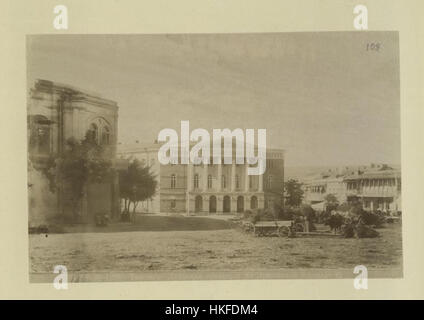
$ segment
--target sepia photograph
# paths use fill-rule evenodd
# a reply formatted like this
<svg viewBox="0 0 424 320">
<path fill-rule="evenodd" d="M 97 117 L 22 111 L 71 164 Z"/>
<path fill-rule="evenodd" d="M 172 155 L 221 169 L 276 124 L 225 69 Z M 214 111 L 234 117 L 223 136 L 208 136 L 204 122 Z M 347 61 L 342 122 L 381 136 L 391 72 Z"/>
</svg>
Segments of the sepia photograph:
<svg viewBox="0 0 424 320">
<path fill-rule="evenodd" d="M 161 280 L 314 279 L 352 279 L 354 270 L 366 270 L 369 278 L 403 278 L 399 33 L 394 31 L 340 32 L 141 34 L 36 34 L 26 36 L 27 163 L 29 280 L 33 283 L 51 283 L 59 272 L 66 271 L 69 282 L 101 282 Z"/>
</svg>

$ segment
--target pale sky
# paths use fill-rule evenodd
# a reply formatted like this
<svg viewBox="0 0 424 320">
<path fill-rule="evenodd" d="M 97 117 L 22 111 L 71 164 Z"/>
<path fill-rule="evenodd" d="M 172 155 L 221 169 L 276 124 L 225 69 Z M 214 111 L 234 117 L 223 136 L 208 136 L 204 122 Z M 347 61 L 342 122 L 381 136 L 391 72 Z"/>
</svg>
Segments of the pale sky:
<svg viewBox="0 0 424 320">
<path fill-rule="evenodd" d="M 267 129 L 267 146 L 286 149 L 286 165 L 341 165 L 379 163 L 400 163 L 400 123 L 398 41 L 398 32 L 331 32 L 323 33 L 225 34 L 179 35 L 54 35 L 28 36 L 27 47 L 28 84 L 32 86 L 36 78 L 60 82 L 98 93 L 105 98 L 117 101 L 119 107 L 119 127 L 118 140 L 122 143 L 153 142 L 162 128 L 173 128 L 179 130 L 181 120 L 190 120 L 190 130 L 200 127 L 210 131 L 214 128 Z M 381 44 L 380 52 L 366 51 L 366 44 L 376 42 Z"/>
</svg>

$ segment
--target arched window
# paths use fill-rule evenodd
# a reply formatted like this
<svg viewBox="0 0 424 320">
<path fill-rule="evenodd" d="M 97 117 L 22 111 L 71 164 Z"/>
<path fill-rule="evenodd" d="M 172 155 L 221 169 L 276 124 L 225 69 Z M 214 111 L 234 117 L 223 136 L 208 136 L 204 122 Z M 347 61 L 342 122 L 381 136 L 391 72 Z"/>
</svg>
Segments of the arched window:
<svg viewBox="0 0 424 320">
<path fill-rule="evenodd" d="M 174 189 L 176 188 L 176 176 L 177 175 L 173 174 L 171 176 L 171 188 Z"/>
<path fill-rule="evenodd" d="M 96 143 L 99 144 L 103 145 L 107 145 L 111 144 L 112 140 L 112 131 L 110 126 L 108 122 L 104 119 L 100 117 L 99 118 L 95 118 L 90 124 L 87 131 L 87 138 Z"/>
<path fill-rule="evenodd" d="M 208 175 L 208 182 L 207 180 L 208 189 L 211 189 L 212 187 L 212 175 Z"/>
<path fill-rule="evenodd" d="M 248 176 L 249 182 L 249 189 L 252 189 L 253 187 L 253 177 L 252 176 Z"/>
<path fill-rule="evenodd" d="M 101 144 L 104 145 L 109 145 L 110 143 L 110 130 L 108 126 L 104 126 L 102 129 L 102 135 Z"/>
<path fill-rule="evenodd" d="M 226 187 L 226 176 L 224 175 L 222 175 L 221 182 L 221 186 L 224 190 Z"/>
<path fill-rule="evenodd" d="M 251 199 L 250 203 L 251 209 L 257 209 L 258 207 L 258 200 L 256 196 L 252 196 Z"/>
<path fill-rule="evenodd" d="M 203 201 L 202 196 L 198 195 L 195 198 L 195 212 L 198 213 L 196 212 L 201 212 L 203 207 Z"/>
<path fill-rule="evenodd" d="M 194 188 L 197 189 L 199 188 L 199 176 L 200 175 L 196 174 L 194 176 Z"/>
<path fill-rule="evenodd" d="M 98 127 L 95 123 L 91 123 L 89 129 L 87 133 L 87 138 L 92 141 L 97 142 L 98 142 Z"/>
<path fill-rule="evenodd" d="M 235 185 L 237 189 L 240 188 L 240 184 L 239 177 L 238 175 L 235 175 Z"/>
</svg>

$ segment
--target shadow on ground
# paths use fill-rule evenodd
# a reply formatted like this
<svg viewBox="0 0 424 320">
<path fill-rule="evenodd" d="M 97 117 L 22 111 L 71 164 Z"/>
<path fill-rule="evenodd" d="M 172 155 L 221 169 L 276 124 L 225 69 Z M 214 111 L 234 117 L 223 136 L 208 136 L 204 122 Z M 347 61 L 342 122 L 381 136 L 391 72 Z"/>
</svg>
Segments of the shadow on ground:
<svg viewBox="0 0 424 320">
<path fill-rule="evenodd" d="M 82 225 L 72 225 L 63 227 L 60 233 L 100 232 L 115 232 L 138 231 L 192 231 L 233 229 L 234 225 L 231 222 L 219 219 L 215 219 L 206 217 L 195 217 L 173 216 L 160 216 L 138 215 L 133 222 L 123 222 L 111 223 L 107 226 L 100 227 L 93 224 Z"/>
</svg>

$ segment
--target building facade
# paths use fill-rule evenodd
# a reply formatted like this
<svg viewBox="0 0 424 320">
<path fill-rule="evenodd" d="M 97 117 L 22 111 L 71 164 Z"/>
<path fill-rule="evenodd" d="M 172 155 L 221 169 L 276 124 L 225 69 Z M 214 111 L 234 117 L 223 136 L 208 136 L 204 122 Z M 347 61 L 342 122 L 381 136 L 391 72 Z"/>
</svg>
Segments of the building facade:
<svg viewBox="0 0 424 320">
<path fill-rule="evenodd" d="M 284 176 L 284 151 L 279 149 L 267 149 L 267 165 L 265 173 L 259 176 L 249 176 L 247 172 L 248 164 L 239 165 L 235 163 L 229 164 L 208 164 L 192 165 L 175 164 L 161 165 L 158 160 L 158 152 L 161 145 L 157 143 L 146 145 L 137 143 L 130 145 L 118 145 L 118 157 L 125 159 L 136 158 L 146 165 L 150 166 L 158 181 L 158 188 L 154 198 L 143 203 L 141 207 L 145 212 L 160 213 L 170 213 L 174 212 L 190 214 L 220 214 L 240 212 L 253 209 L 270 207 L 277 203 L 282 205 Z"/>
<path fill-rule="evenodd" d="M 348 167 L 331 169 L 323 173 L 304 182 L 304 201 L 318 208 L 320 204 L 324 204 L 325 197 L 330 194 L 335 195 L 339 203 L 350 202 L 356 200 L 361 200 L 364 210 L 371 211 L 379 210 L 384 211 L 397 212 L 401 211 L 401 175 L 399 169 L 395 169 L 384 164 L 373 164 L 369 166 L 364 166 Z"/>
<path fill-rule="evenodd" d="M 346 176 L 344 180 L 346 185 L 348 201 L 352 199 L 359 199 L 362 201 L 364 210 L 374 211 L 377 210 L 388 212 L 401 212 L 401 175 L 399 170 L 386 169 L 385 170 L 364 172 L 360 172 L 353 175 Z"/>
<path fill-rule="evenodd" d="M 70 86 L 45 80 L 37 80 L 29 92 L 27 109 L 28 115 L 28 163 L 29 210 L 30 224 L 39 224 L 55 218 L 69 217 L 71 213 L 71 199 L 66 185 L 59 184 L 58 188 L 53 192 L 49 187 L 49 183 L 42 171 L 52 157 L 61 155 L 69 138 L 81 140 L 88 134 L 100 144 L 109 158 L 114 161 L 116 157 L 116 149 L 118 110 L 117 103 Z M 81 212 L 81 221 L 91 221 L 94 214 L 103 213 L 116 216 L 119 210 L 118 180 L 116 174 L 109 182 L 88 185 L 83 197 Z"/>
</svg>

